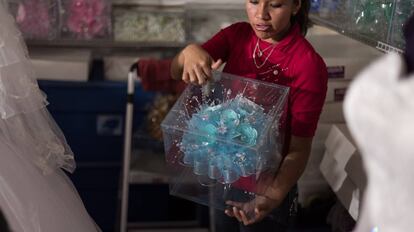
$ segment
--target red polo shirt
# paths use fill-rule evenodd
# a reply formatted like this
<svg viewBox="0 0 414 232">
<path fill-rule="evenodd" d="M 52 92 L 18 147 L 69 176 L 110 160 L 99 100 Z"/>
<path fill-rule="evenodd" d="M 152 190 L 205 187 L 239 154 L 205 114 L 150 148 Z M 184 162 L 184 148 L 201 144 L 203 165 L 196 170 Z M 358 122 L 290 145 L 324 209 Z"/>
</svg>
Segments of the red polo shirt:
<svg viewBox="0 0 414 232">
<path fill-rule="evenodd" d="M 262 80 L 290 87 L 288 105 L 287 126 L 286 124 L 287 133 L 300 137 L 311 137 L 314 135 L 319 117 L 324 103 L 327 87 L 327 69 L 323 60 L 315 51 L 308 41 L 303 37 L 297 24 L 293 26 L 288 35 L 279 42 L 271 52 L 271 48 L 265 49 L 272 44 L 260 40 L 260 50 L 266 49 L 260 59 L 256 54 L 256 64 L 260 66 L 265 60 L 267 56 L 271 53 L 266 62 L 262 67 L 257 68 L 253 60 L 253 54 L 258 39 L 249 23 L 241 22 L 232 25 L 222 30 L 201 46 L 216 60 L 221 58 L 226 64 L 223 71 L 229 73 L 249 78 Z"/>
<path fill-rule="evenodd" d="M 327 88 L 327 69 L 323 60 L 315 51 L 308 41 L 303 37 L 297 24 L 293 26 L 287 36 L 284 38 L 272 49 L 271 44 L 264 41 L 259 41 L 260 48 L 263 52 L 262 56 L 258 57 L 258 50 L 256 49 L 256 64 L 254 63 L 253 56 L 258 39 L 250 25 L 244 22 L 234 24 L 222 30 L 201 46 L 216 60 L 221 59 L 227 63 L 222 71 L 248 78 L 258 79 L 290 87 L 288 102 L 288 109 L 285 127 L 286 138 L 282 153 L 284 157 L 289 149 L 290 139 L 290 135 L 301 137 L 313 137 L 316 129 L 319 118 L 325 99 Z M 251 176 L 246 178 L 242 178 L 233 185 L 252 192 L 261 191 L 256 188 L 256 183 L 255 176 Z"/>
</svg>

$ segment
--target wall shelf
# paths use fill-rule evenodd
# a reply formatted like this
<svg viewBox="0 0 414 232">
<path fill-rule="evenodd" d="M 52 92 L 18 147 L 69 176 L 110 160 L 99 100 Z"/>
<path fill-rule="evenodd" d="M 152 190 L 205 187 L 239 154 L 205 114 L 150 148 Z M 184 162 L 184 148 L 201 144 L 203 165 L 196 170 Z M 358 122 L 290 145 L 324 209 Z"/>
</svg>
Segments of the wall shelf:
<svg viewBox="0 0 414 232">
<path fill-rule="evenodd" d="M 344 28 L 342 24 L 339 24 L 328 20 L 318 16 L 314 14 L 313 13 L 310 17 L 313 23 L 317 24 L 318 25 L 326 27 L 346 36 L 378 49 L 379 50 L 385 53 L 392 52 L 403 53 L 404 48 L 400 46 L 401 47 L 394 46 L 384 41 L 380 41 L 375 38 L 359 33 L 356 31 L 354 31 Z"/>
<path fill-rule="evenodd" d="M 405 47 L 405 40 L 403 36 L 403 28 L 406 21 L 414 11 L 414 0 L 383 0 L 379 1 L 371 0 L 316 0 L 312 1 L 311 14 L 311 20 L 317 24 L 334 30 L 344 35 L 357 40 L 375 48 L 383 52 L 393 52 L 402 53 Z"/>
</svg>

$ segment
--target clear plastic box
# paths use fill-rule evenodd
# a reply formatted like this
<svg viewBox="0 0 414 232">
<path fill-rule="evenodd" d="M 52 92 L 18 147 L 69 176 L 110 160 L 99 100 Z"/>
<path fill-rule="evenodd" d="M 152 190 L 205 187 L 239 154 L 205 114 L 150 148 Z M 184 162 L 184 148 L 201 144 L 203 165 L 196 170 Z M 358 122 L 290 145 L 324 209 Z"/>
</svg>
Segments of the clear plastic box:
<svg viewBox="0 0 414 232">
<path fill-rule="evenodd" d="M 188 24 L 187 35 L 188 41 L 199 42 L 205 42 L 222 29 L 234 23 L 238 22 L 247 21 L 247 16 L 245 10 L 244 4 L 201 4 L 193 3 L 186 5 L 186 16 Z"/>
<path fill-rule="evenodd" d="M 10 11 L 16 19 L 16 22 L 25 39 L 38 40 L 52 40 L 58 38 L 59 24 L 59 7 L 57 1 L 47 0 L 39 0 L 35 1 L 31 0 L 8 0 Z"/>
<path fill-rule="evenodd" d="M 284 137 L 284 123 L 286 112 L 286 105 L 289 88 L 287 87 L 219 72 L 214 72 L 214 81 L 207 85 L 202 86 L 188 85 L 161 125 L 163 133 L 165 154 L 168 166 L 174 174 L 170 182 L 170 194 L 219 209 L 226 209 L 226 201 L 244 202 L 254 206 L 256 197 L 263 196 L 279 165 L 282 158 L 281 154 Z M 253 208 L 249 209 L 244 208 L 248 214 L 253 213 Z"/>
<path fill-rule="evenodd" d="M 61 18 L 60 22 L 61 24 L 61 38 L 68 39 L 78 39 L 82 40 L 99 39 L 110 39 L 112 30 L 111 21 L 112 2 L 109 0 L 66 0 L 62 1 Z"/>
<path fill-rule="evenodd" d="M 114 7 L 114 40 L 119 41 L 154 42 L 185 42 L 185 31 L 184 12 L 182 8 L 176 7 L 167 8 L 163 7 L 137 6 L 120 6 L 122 5 Z"/>
<path fill-rule="evenodd" d="M 394 7 L 394 0 L 372 1 L 362 0 L 358 0 L 353 3 L 354 9 L 353 19 L 354 24 L 352 26 L 356 32 L 371 39 L 378 41 L 387 41 L 387 37 L 389 32 L 389 27 L 391 22 L 392 14 Z"/>
</svg>

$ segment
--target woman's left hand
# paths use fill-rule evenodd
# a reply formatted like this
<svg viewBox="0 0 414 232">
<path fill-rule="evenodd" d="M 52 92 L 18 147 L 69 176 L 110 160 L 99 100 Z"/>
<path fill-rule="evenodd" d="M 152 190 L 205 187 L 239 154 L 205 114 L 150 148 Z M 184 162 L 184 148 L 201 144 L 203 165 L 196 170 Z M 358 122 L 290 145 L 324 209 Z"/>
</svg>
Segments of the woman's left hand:
<svg viewBox="0 0 414 232">
<path fill-rule="evenodd" d="M 231 209 L 226 209 L 225 212 L 229 217 L 235 217 L 238 221 L 243 223 L 245 225 L 249 225 L 260 221 L 264 218 L 274 209 L 279 206 L 282 200 L 278 200 L 267 198 L 269 197 L 261 196 L 257 195 L 254 199 L 248 202 L 244 202 L 226 201 L 227 205 L 231 206 Z"/>
</svg>

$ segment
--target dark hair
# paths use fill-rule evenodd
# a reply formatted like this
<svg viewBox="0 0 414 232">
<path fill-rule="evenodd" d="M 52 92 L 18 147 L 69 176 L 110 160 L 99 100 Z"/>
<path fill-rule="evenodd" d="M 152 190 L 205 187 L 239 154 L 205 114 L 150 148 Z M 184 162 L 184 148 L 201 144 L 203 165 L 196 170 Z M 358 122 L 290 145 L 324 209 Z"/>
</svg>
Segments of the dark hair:
<svg viewBox="0 0 414 232">
<path fill-rule="evenodd" d="M 407 20 L 403 28 L 403 32 L 405 40 L 404 58 L 405 58 L 406 64 L 407 74 L 409 74 L 413 73 L 414 69 L 414 14 L 412 14 Z"/>
<path fill-rule="evenodd" d="M 310 5 L 310 0 L 294 0 L 294 3 L 299 3 L 297 2 L 301 1 L 301 6 L 299 10 L 295 15 L 291 17 L 291 22 L 293 26 L 294 23 L 298 23 L 300 27 L 301 33 L 305 36 L 308 28 L 311 24 L 309 17 Z"/>
</svg>

